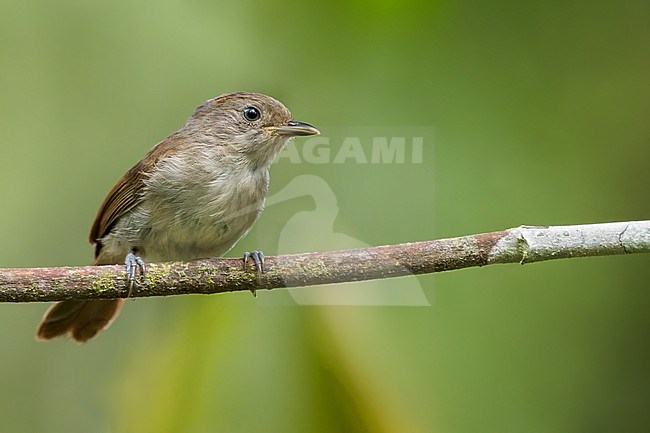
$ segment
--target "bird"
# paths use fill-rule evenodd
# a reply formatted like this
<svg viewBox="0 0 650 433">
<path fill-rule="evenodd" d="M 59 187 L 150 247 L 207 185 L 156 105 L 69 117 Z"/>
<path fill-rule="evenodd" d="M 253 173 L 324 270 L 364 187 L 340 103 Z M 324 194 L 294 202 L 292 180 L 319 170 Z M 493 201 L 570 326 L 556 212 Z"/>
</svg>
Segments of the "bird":
<svg viewBox="0 0 650 433">
<path fill-rule="evenodd" d="M 126 270 L 126 284 L 129 296 L 137 278 L 137 272 L 144 273 L 146 262 L 181 261 L 221 256 L 231 249 L 248 232 L 263 210 L 270 180 L 269 167 L 291 138 L 319 134 L 319 130 L 309 124 L 293 120 L 290 111 L 278 100 L 260 93 L 236 92 L 210 99 L 198 107 L 181 128 L 156 145 L 137 163 L 120 178 L 100 206 L 90 231 L 89 240 L 95 246 L 93 265 L 125 264 Z M 47 310 L 38 328 L 36 336 L 38 340 L 47 340 L 66 335 L 79 343 L 86 342 L 111 325 L 123 306 L 125 298 L 102 300 L 67 300 L 56 303 Z M 258 273 L 262 271 L 264 255 L 258 251 L 245 255 L 244 263 L 253 258 Z"/>
</svg>

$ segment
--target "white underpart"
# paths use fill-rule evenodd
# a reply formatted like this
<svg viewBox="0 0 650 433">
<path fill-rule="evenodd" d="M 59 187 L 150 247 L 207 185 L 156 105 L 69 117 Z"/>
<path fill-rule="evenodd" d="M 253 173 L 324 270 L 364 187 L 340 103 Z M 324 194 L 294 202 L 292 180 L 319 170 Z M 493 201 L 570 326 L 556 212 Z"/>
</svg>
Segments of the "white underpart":
<svg viewBox="0 0 650 433">
<path fill-rule="evenodd" d="M 195 155 L 181 158 L 174 156 L 161 161 L 148 179 L 139 205 L 120 219 L 111 233 L 102 239 L 103 247 L 98 262 L 115 263 L 121 261 L 133 248 L 146 261 L 188 260 L 222 255 L 247 233 L 261 212 L 268 189 L 269 177 L 268 167 L 253 167 L 244 157 L 224 156 L 220 148 L 208 145 L 199 147 Z"/>
</svg>

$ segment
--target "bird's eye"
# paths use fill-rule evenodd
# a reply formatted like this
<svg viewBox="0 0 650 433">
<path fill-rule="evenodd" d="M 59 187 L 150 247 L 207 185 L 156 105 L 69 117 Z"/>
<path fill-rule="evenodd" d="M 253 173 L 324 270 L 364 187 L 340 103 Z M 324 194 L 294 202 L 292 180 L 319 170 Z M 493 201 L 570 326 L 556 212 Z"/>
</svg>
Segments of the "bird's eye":
<svg viewBox="0 0 650 433">
<path fill-rule="evenodd" d="M 243 115 L 246 120 L 251 122 L 259 120 L 261 116 L 259 110 L 256 108 L 252 107 L 244 108 Z"/>
</svg>

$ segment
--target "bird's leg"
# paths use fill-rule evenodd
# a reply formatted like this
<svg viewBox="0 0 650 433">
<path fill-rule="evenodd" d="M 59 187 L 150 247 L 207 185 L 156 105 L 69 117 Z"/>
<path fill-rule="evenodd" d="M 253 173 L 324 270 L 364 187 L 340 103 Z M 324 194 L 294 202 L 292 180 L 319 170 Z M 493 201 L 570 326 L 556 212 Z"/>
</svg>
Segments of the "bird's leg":
<svg viewBox="0 0 650 433">
<path fill-rule="evenodd" d="M 262 251 L 254 251 L 251 253 L 246 251 L 243 258 L 243 267 L 245 271 L 249 260 L 249 258 L 253 260 L 258 275 L 264 273 L 264 261 L 265 257 Z M 256 293 L 255 289 L 249 289 L 255 297 Z"/>
<path fill-rule="evenodd" d="M 139 269 L 142 276 L 145 274 L 145 264 L 143 260 L 139 257 L 135 255 L 136 250 L 132 250 L 126 257 L 125 261 L 127 278 L 127 283 L 128 289 L 127 298 L 131 296 L 135 281 L 137 270 Z"/>
</svg>

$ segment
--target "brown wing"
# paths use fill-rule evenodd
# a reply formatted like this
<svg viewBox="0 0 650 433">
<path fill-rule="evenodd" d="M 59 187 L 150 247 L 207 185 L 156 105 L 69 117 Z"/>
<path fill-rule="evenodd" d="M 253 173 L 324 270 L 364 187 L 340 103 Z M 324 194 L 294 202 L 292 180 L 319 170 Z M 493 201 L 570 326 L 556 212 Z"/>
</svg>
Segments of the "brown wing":
<svg viewBox="0 0 650 433">
<path fill-rule="evenodd" d="M 178 136 L 174 134 L 154 147 L 145 157 L 125 174 L 110 191 L 99 208 L 90 232 L 89 239 L 92 244 L 96 244 L 95 257 L 99 255 L 101 248 L 100 239 L 109 233 L 116 221 L 139 203 L 140 196 L 145 185 L 144 181 L 148 178 L 149 174 L 159 160 L 176 150 L 178 145 Z"/>
</svg>

